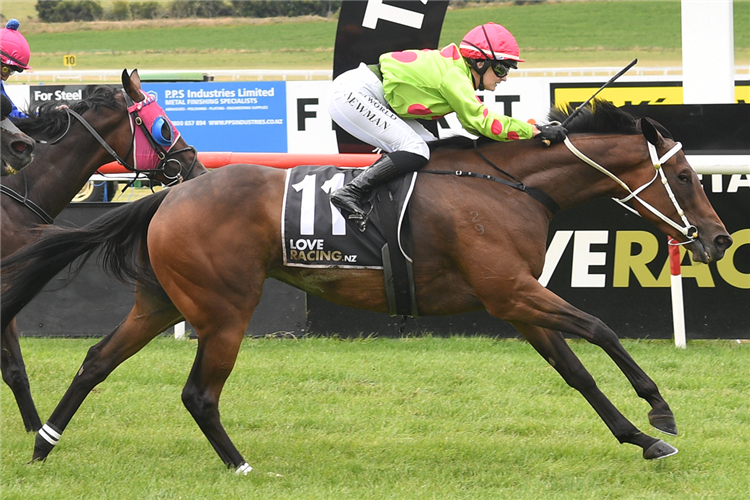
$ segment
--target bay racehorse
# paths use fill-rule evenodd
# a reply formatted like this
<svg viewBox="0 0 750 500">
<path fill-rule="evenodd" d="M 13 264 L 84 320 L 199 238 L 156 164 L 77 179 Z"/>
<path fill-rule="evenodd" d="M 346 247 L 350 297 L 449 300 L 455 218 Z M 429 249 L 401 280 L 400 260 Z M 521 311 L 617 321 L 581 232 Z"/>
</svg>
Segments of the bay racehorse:
<svg viewBox="0 0 750 500">
<path fill-rule="evenodd" d="M 2 94 L 2 116 L 0 117 L 1 139 L 1 147 L 0 156 L 2 163 L 0 166 L 0 176 L 13 175 L 30 163 L 33 158 L 33 152 L 35 145 L 34 140 L 19 130 L 9 117 L 12 110 L 12 105 L 10 99 L 4 94 Z"/>
<path fill-rule="evenodd" d="M 132 170 L 142 171 L 149 177 L 166 184 L 192 178 L 207 171 L 197 158 L 197 153 L 172 129 L 147 130 L 136 145 L 136 136 L 142 128 L 136 124 L 137 120 L 148 123 L 147 116 L 158 115 L 167 121 L 165 114 L 148 95 L 142 92 L 138 73 L 135 69 L 130 75 L 124 70 L 122 76 L 123 90 L 107 86 L 96 87 L 85 99 L 62 106 L 58 103 L 48 103 L 29 111 L 29 118 L 17 121 L 18 127 L 39 142 L 36 147 L 34 159 L 19 175 L 3 177 L 0 196 L 2 222 L 0 248 L 4 258 L 35 239 L 39 224 L 49 224 L 68 204 L 100 166 L 115 159 Z M 39 431 L 41 423 L 32 398 L 18 339 L 16 323 L 5 321 L 2 332 L 0 364 L 4 381 L 10 386 L 15 397 L 27 431 Z M 169 135 L 172 140 L 167 147 L 154 142 L 152 133 Z"/>
<path fill-rule="evenodd" d="M 436 146 L 429 164 L 419 174 L 412 198 L 413 270 L 419 315 L 444 315 L 484 309 L 511 323 L 561 376 L 584 396 L 619 441 L 639 446 L 645 459 L 663 458 L 678 452 L 673 446 L 640 431 L 608 400 L 566 342 L 563 333 L 578 336 L 604 349 L 630 382 L 638 395 L 650 405 L 649 422 L 657 429 L 671 435 L 678 433 L 673 413 L 652 380 L 627 353 L 615 333 L 599 319 L 577 309 L 540 284 L 549 225 L 556 207 L 564 209 L 601 197 L 617 197 L 689 248 L 696 262 L 719 260 L 733 241 L 707 199 L 696 174 L 678 145 L 663 127 L 646 118 L 637 120 L 611 105 L 596 100 L 593 112 L 587 108 L 570 122 L 568 141 L 548 148 L 536 139 L 506 143 L 449 140 Z M 218 400 L 268 276 L 341 305 L 381 312 L 389 312 L 382 270 L 290 267 L 283 264 L 281 218 L 286 171 L 259 166 L 236 164 L 114 210 L 81 229 L 58 229 L 6 260 L 2 268 L 2 321 L 15 315 L 54 275 L 78 257 L 100 250 L 105 268 L 116 276 L 137 281 L 135 306 L 123 322 L 89 351 L 70 387 L 36 438 L 32 460 L 45 460 L 89 392 L 119 365 L 171 325 L 186 318 L 195 328 L 198 339 L 197 355 L 181 396 L 185 405 L 224 463 L 241 474 L 252 470 L 221 425 Z M 571 111 L 553 110 L 549 118 L 560 120 Z M 475 175 L 429 175 L 437 172 Z M 475 229 L 478 218 L 484 231 Z"/>
</svg>

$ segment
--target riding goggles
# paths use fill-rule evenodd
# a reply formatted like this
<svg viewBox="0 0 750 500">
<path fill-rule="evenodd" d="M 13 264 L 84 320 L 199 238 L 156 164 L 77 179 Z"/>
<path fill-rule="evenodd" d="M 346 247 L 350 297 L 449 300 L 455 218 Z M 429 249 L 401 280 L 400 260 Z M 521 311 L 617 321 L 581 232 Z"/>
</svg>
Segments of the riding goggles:
<svg viewBox="0 0 750 500">
<path fill-rule="evenodd" d="M 1 70 L 3 75 L 8 76 L 12 75 L 16 73 L 22 73 L 23 69 L 16 66 L 6 65 L 7 64 L 2 64 L 2 68 Z"/>
<path fill-rule="evenodd" d="M 495 75 L 499 78 L 504 78 L 509 74 L 510 68 L 501 62 L 496 62 L 491 65 L 493 71 Z"/>
</svg>

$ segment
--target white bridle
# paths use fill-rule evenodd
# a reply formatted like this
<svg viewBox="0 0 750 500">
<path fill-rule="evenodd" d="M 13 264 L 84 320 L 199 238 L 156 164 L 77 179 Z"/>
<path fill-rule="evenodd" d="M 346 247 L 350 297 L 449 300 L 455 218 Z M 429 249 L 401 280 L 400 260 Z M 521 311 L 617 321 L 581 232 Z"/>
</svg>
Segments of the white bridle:
<svg viewBox="0 0 750 500">
<path fill-rule="evenodd" d="M 669 243 L 682 245 L 688 244 L 696 240 L 698 236 L 698 231 L 696 227 L 689 223 L 672 190 L 661 166 L 678 152 L 683 147 L 679 142 L 660 158 L 653 143 L 647 142 L 652 163 L 655 169 L 654 177 L 650 181 L 633 191 L 628 185 L 608 170 L 586 156 L 572 144 L 567 136 L 563 142 L 573 154 L 583 161 L 611 178 L 627 191 L 629 195 L 622 199 L 612 198 L 617 202 L 635 214 L 640 216 L 639 212 L 624 203 L 634 198 L 656 216 L 685 236 L 689 240 L 682 243 Z M 672 203 L 681 219 L 684 226 L 678 224 L 638 196 L 644 190 L 654 182 L 659 175 Z"/>
</svg>

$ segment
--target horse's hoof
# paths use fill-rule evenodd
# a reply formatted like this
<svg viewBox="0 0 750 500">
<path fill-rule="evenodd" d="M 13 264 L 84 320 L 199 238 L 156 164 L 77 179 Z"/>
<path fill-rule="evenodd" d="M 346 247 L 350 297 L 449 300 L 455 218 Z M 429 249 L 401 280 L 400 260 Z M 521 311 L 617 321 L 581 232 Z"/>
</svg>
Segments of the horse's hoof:
<svg viewBox="0 0 750 500">
<path fill-rule="evenodd" d="M 651 425 L 657 430 L 666 434 L 673 436 L 677 436 L 678 434 L 676 423 L 673 415 L 669 414 L 670 415 L 649 415 L 649 420 Z"/>
<path fill-rule="evenodd" d="M 246 462 L 241 465 L 235 469 L 235 473 L 238 475 L 246 475 L 250 472 L 252 471 L 252 467 L 248 464 Z"/>
<path fill-rule="evenodd" d="M 31 460 L 27 462 L 27 466 L 33 464 L 37 462 L 45 462 L 47 458 L 47 456 L 38 456 L 36 452 L 36 450 L 33 455 Z"/>
<path fill-rule="evenodd" d="M 643 458 L 648 460 L 659 459 L 665 458 L 676 454 L 678 453 L 678 449 L 661 440 L 659 440 L 647 449 L 643 453 Z"/>
</svg>

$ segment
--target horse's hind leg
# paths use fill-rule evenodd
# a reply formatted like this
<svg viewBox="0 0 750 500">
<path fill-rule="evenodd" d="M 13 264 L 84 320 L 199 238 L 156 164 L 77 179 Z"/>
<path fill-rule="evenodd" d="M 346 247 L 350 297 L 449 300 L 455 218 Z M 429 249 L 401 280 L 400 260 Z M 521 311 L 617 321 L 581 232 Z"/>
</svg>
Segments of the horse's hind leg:
<svg viewBox="0 0 750 500">
<path fill-rule="evenodd" d="M 627 420 L 598 388 L 593 378 L 570 348 L 561 333 L 524 323 L 513 322 L 513 324 L 542 356 L 552 365 L 569 385 L 579 391 L 602 419 L 620 443 L 628 443 L 636 445 L 642 448 L 644 458 L 649 459 L 663 458 L 677 453 L 677 449 L 662 441 L 647 435 L 638 430 L 631 422 Z"/>
<path fill-rule="evenodd" d="M 124 361 L 136 353 L 157 335 L 181 319 L 181 314 L 162 292 L 150 292 L 139 288 L 136 293 L 136 304 L 124 321 L 107 336 L 89 349 L 85 359 L 68 389 L 47 422 L 37 434 L 32 461 L 44 460 L 59 440 L 62 433 L 87 396 L 95 386 L 104 381 L 111 372 Z"/>
<path fill-rule="evenodd" d="M 13 392 L 27 432 L 38 432 L 42 425 L 31 394 L 29 382 L 20 347 L 16 321 L 14 318 L 7 328 L 2 332 L 1 341 L 0 365 L 3 379 Z"/>
<path fill-rule="evenodd" d="M 219 399 L 224 385 L 233 368 L 248 322 L 232 325 L 226 324 L 208 328 L 198 328 L 198 349 L 194 363 L 182 394 L 182 401 L 223 462 L 229 467 L 233 467 L 237 473 L 247 474 L 251 469 L 229 437 L 220 420 L 219 407 Z"/>
</svg>

